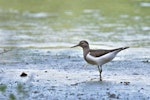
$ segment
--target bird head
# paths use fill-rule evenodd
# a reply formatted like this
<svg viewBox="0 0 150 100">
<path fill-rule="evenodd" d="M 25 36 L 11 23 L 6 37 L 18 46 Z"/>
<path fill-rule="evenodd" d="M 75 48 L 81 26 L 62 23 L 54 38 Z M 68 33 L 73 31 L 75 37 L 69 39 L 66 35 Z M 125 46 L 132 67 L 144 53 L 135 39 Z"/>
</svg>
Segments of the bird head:
<svg viewBox="0 0 150 100">
<path fill-rule="evenodd" d="M 74 46 L 70 48 L 73 48 L 79 46 L 83 48 L 89 48 L 89 43 L 87 41 L 83 40 L 79 42 L 80 43 Z"/>
</svg>

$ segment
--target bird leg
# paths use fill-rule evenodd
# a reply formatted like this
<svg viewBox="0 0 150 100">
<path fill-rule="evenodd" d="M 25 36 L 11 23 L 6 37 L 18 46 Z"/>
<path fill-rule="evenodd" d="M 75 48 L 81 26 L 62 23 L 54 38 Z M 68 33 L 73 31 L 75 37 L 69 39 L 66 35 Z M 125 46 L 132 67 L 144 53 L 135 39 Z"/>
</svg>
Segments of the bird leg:
<svg viewBox="0 0 150 100">
<path fill-rule="evenodd" d="M 100 79 L 101 82 L 102 80 L 102 75 L 101 77 L 102 70 L 102 66 L 98 66 L 99 73 Z"/>
</svg>

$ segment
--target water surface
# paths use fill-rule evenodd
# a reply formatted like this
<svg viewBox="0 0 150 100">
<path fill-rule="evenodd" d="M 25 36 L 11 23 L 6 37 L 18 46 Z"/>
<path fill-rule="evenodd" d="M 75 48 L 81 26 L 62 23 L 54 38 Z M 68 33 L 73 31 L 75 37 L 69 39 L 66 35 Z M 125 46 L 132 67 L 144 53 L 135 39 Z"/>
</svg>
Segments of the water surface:
<svg viewBox="0 0 150 100">
<path fill-rule="evenodd" d="M 116 47 L 130 45 L 128 46 L 134 47 L 147 48 L 150 44 L 150 15 L 149 11 L 150 7 L 150 2 L 145 1 L 133 0 L 116 0 L 112 1 L 106 0 L 92 0 L 94 1 L 86 0 L 75 0 L 77 1 L 70 0 L 62 1 L 64 2 L 58 0 L 54 1 L 48 0 L 40 1 L 42 0 L 33 1 L 35 0 L 27 0 L 23 1 L 17 0 L 0 0 L 0 40 L 1 42 L 0 47 L 3 48 L 19 47 L 32 48 L 67 48 L 77 43 L 81 40 L 84 39 L 89 41 L 91 45 L 101 47 L 103 46 L 108 47 Z"/>
</svg>

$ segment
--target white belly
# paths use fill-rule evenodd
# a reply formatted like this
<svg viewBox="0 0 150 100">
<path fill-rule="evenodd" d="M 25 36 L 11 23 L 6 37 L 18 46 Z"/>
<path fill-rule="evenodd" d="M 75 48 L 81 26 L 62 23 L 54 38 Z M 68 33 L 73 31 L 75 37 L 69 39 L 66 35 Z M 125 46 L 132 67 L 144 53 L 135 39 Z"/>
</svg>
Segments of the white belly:
<svg viewBox="0 0 150 100">
<path fill-rule="evenodd" d="M 95 57 L 89 54 L 91 53 L 88 53 L 86 57 L 87 61 L 88 62 L 91 64 L 99 65 L 100 66 L 112 60 L 116 55 L 119 51 L 115 51 L 111 52 L 99 57 Z M 91 62 L 92 63 L 90 63 L 90 62 Z"/>
</svg>

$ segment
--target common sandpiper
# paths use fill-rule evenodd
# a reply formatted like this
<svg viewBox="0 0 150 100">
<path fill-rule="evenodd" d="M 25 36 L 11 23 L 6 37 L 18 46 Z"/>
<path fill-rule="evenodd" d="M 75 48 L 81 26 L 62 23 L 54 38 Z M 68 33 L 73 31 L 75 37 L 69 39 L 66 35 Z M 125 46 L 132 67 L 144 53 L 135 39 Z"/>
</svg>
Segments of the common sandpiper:
<svg viewBox="0 0 150 100">
<path fill-rule="evenodd" d="M 70 48 L 73 48 L 79 46 L 83 48 L 83 55 L 86 62 L 93 65 L 97 65 L 98 66 L 100 81 L 102 81 L 102 75 L 101 77 L 102 71 L 102 65 L 109 62 L 114 59 L 117 54 L 121 51 L 130 47 L 122 47 L 114 49 L 109 50 L 101 49 L 93 50 L 95 49 L 90 49 L 89 44 L 87 41 L 83 40 L 79 42 L 80 43 Z"/>
</svg>

